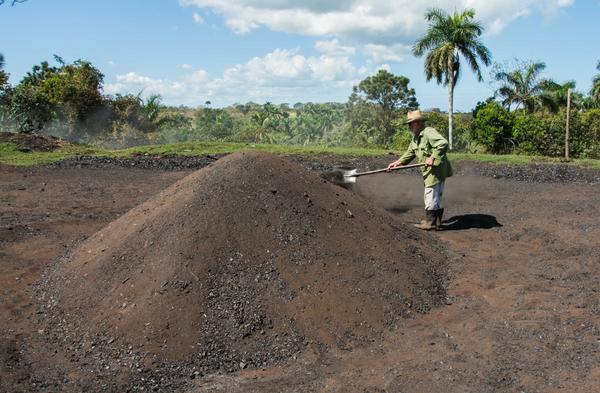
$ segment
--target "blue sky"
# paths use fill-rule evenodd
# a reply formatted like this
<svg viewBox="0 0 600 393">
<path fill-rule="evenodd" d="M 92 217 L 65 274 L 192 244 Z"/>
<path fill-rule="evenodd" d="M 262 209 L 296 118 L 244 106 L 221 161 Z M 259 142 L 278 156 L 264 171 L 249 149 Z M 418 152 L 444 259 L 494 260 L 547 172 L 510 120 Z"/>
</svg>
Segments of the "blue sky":
<svg viewBox="0 0 600 393">
<path fill-rule="evenodd" d="M 578 90 L 588 92 L 600 55 L 600 0 L 448 0 L 426 1 L 404 0 L 305 0 L 115 0 L 93 1 L 69 0 L 32 0 L 10 7 L 10 0 L 0 7 L 0 33 L 4 38 L 0 47 L 13 83 L 17 83 L 32 66 L 57 54 L 69 62 L 81 58 L 90 61 L 105 74 L 104 89 L 107 94 L 126 93 L 161 94 L 166 104 L 197 106 L 208 100 L 218 107 L 246 101 L 279 103 L 346 101 L 354 84 L 381 68 L 409 77 L 422 108 L 447 108 L 447 88 L 424 80 L 423 59 L 413 58 L 409 48 L 426 27 L 422 16 L 428 7 L 435 6 L 451 11 L 472 6 L 487 29 L 483 41 L 492 52 L 494 61 L 505 62 L 514 58 L 545 61 L 547 67 L 543 76 L 559 81 L 576 80 Z M 477 83 L 470 71 L 465 71 L 455 93 L 455 109 L 469 111 L 479 101 L 493 95 L 494 88 L 489 79 L 490 69 L 484 69 L 485 83 Z"/>
</svg>

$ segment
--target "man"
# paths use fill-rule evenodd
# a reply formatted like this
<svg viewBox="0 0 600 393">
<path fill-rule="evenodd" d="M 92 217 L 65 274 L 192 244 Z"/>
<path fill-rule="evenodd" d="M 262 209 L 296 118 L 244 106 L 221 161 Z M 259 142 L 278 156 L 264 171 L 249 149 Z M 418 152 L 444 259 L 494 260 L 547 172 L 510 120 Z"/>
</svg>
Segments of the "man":
<svg viewBox="0 0 600 393">
<path fill-rule="evenodd" d="M 406 152 L 398 160 L 388 164 L 388 171 L 409 163 L 416 157 L 417 162 L 426 164 L 422 169 L 425 188 L 424 192 L 425 212 L 425 219 L 414 226 L 424 230 L 440 230 L 444 210 L 442 204 L 445 179 L 452 176 L 452 167 L 446 155 L 448 144 L 447 140 L 432 127 L 425 127 L 424 118 L 419 110 L 408 112 L 406 123 L 414 136 Z"/>
</svg>

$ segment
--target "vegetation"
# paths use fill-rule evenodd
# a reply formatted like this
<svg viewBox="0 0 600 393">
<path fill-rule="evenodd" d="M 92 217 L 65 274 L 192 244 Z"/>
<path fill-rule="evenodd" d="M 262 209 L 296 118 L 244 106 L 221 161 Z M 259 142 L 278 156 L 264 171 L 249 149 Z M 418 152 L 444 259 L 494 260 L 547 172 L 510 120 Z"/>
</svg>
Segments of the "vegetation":
<svg viewBox="0 0 600 393">
<path fill-rule="evenodd" d="M 37 151 L 23 152 L 13 143 L 0 143 L 0 164 L 23 166 L 42 165 L 70 158 L 82 156 L 110 157 L 119 158 L 137 156 L 146 156 L 150 157 L 163 156 L 194 156 L 212 154 L 225 154 L 247 149 L 255 149 L 276 154 L 289 155 L 318 155 L 322 154 L 335 155 L 341 158 L 372 156 L 388 157 L 391 150 L 378 148 L 352 148 L 334 147 L 236 143 L 230 142 L 187 142 L 171 144 L 139 146 L 120 150 L 109 150 L 81 145 L 69 145 L 50 152 L 41 152 Z M 548 164 L 561 163 L 560 159 L 550 157 L 507 154 L 499 155 L 464 153 L 450 153 L 450 160 L 455 161 L 467 160 L 498 164 L 518 165 L 543 162 Z M 571 164 L 578 166 L 600 168 L 600 160 L 588 159 L 574 159 Z"/>
<path fill-rule="evenodd" d="M 101 154 L 134 146 L 152 145 L 146 151 L 139 147 L 133 148 L 146 153 L 174 149 L 180 154 L 204 152 L 224 152 L 250 145 L 278 151 L 351 151 L 363 149 L 381 152 L 385 149 L 403 150 L 410 141 L 411 135 L 402 121 L 407 111 L 418 108 L 417 94 L 407 77 L 382 70 L 356 83 L 346 103 L 311 103 L 279 104 L 239 103 L 223 108 L 213 108 L 209 100 L 195 108 L 166 106 L 159 95 L 142 97 L 141 93 L 111 96 L 103 93 L 104 74 L 87 60 L 79 60 L 69 63 L 55 55 L 54 64 L 44 61 L 37 65 L 16 85 L 10 86 L 9 76 L 4 70 L 4 58 L 0 53 L 0 132 L 38 133 L 61 137 L 91 147 L 69 147 L 63 154 L 79 154 L 83 151 Z M 471 153 L 515 154 L 563 157 L 567 91 L 573 89 L 571 119 L 571 158 L 600 159 L 600 74 L 594 76 L 589 94 L 576 91 L 574 81 L 559 82 L 543 77 L 545 63 L 518 60 L 512 65 L 495 65 L 492 75 L 498 85 L 494 96 L 480 103 L 469 113 L 452 113 L 453 92 L 460 73 L 461 61 L 466 61 L 481 81 L 480 63 L 488 65 L 491 55 L 479 39 L 482 29 L 471 10 L 449 15 L 439 10 L 429 10 L 426 17 L 430 24 L 426 34 L 412 48 L 418 57 L 426 53 L 425 70 L 428 79 L 434 78 L 449 87 L 449 110 L 447 114 L 437 109 L 426 110 L 427 123 L 448 137 L 457 151 Z M 22 153 L 5 143 L 0 152 L 3 162 L 23 159 Z M 62 155 L 58 153 L 28 153 L 31 160 L 51 160 Z M 167 143 L 169 148 L 157 147 Z M 123 155 L 131 150 L 120 150 Z"/>
<path fill-rule="evenodd" d="M 546 67 L 545 63 L 541 62 L 531 62 L 527 63 L 521 62 L 515 69 L 509 70 L 500 69 L 496 72 L 495 79 L 502 84 L 497 91 L 502 100 L 502 103 L 507 110 L 523 108 L 530 113 L 534 113 L 535 109 L 540 107 L 542 103 L 540 97 L 544 87 L 543 81 L 539 81 L 539 75 Z"/>
<path fill-rule="evenodd" d="M 592 87 L 590 92 L 590 96 L 598 103 L 600 103 L 600 74 L 597 74 L 593 79 L 592 83 Z M 596 68 L 599 72 L 600 70 L 600 61 L 598 61 Z"/>
<path fill-rule="evenodd" d="M 418 103 L 416 99 L 414 89 L 408 88 L 409 79 L 403 76 L 396 76 L 385 70 L 379 70 L 376 75 L 368 77 L 355 86 L 349 100 L 348 114 L 352 121 L 352 126 L 362 130 L 372 139 L 367 141 L 386 145 L 390 142 L 396 130 L 396 123 L 400 114 L 405 114 L 407 110 L 413 110 L 418 108 Z"/>
<path fill-rule="evenodd" d="M 0 127 L 7 121 L 6 116 L 7 118 L 7 113 L 5 113 L 6 109 L 8 106 L 8 93 L 10 89 L 9 80 L 9 75 L 3 70 L 4 66 L 4 57 L 0 52 Z"/>
<path fill-rule="evenodd" d="M 448 87 L 449 110 L 448 115 L 448 130 L 449 148 L 453 149 L 453 102 L 455 86 L 459 79 L 461 70 L 460 59 L 462 55 L 481 83 L 482 79 L 479 61 L 488 66 L 491 61 L 491 53 L 483 44 L 479 38 L 483 32 L 483 26 L 474 19 L 475 11 L 471 8 L 460 13 L 456 12 L 451 15 L 440 9 L 431 9 L 424 15 L 429 24 L 429 28 L 423 37 L 414 44 L 413 53 L 419 57 L 427 52 L 425 63 L 425 73 L 428 81 L 435 77 L 437 83 Z"/>
<path fill-rule="evenodd" d="M 505 153 L 514 150 L 513 132 L 514 122 L 514 115 L 496 101 L 489 98 L 486 102 L 478 103 L 473 112 L 473 120 L 471 128 L 471 138 L 480 144 L 485 147 L 486 151 L 493 153 Z"/>
<path fill-rule="evenodd" d="M 57 67 L 45 62 L 35 66 L 15 87 L 5 86 L 0 107 L 0 126 L 3 131 L 50 134 L 78 142 L 113 148 L 144 144 L 184 142 L 188 140 L 336 146 L 387 146 L 398 141 L 394 138 L 401 128 L 398 121 L 408 110 L 418 108 L 414 89 L 410 88 L 408 78 L 382 70 L 360 82 L 354 89 L 347 103 L 296 103 L 292 109 L 287 104 L 277 105 L 268 102 L 263 105 L 251 102 L 224 108 L 212 108 L 209 101 L 199 108 L 168 108 L 163 105 L 160 96 L 155 95 L 143 100 L 140 94 L 108 96 L 102 94 L 103 74 L 90 63 L 83 60 L 68 63 L 56 56 Z"/>
<path fill-rule="evenodd" d="M 10 2 L 11 6 L 13 6 L 18 3 L 23 3 L 27 1 L 28 0 L 11 0 Z M 5 2 L 5 0 L 0 0 L 0 5 L 3 5 Z"/>
</svg>

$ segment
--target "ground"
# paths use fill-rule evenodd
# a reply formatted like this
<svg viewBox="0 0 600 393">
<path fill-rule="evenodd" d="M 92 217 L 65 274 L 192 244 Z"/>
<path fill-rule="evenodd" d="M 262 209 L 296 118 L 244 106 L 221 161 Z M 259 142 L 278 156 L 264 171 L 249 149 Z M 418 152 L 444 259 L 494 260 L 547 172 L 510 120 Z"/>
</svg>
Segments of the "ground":
<svg viewBox="0 0 600 393">
<path fill-rule="evenodd" d="M 405 321 L 371 345 L 351 350 L 332 349 L 325 353 L 307 350 L 276 367 L 242 370 L 236 373 L 190 376 L 182 390 L 193 392 L 446 392 L 594 392 L 600 384 L 600 255 L 598 211 L 599 172 L 552 166 L 502 167 L 464 162 L 456 163 L 457 175 L 449 180 L 446 189 L 446 230 L 434 233 L 435 239 L 449 248 L 451 257 L 447 305 Z M 0 364 L 0 391 L 58 391 L 59 387 L 49 385 L 48 364 L 65 361 L 60 354 L 39 353 L 46 332 L 38 327 L 38 284 L 46 270 L 79 241 L 213 158 L 187 165 L 174 161 L 162 166 L 148 164 L 149 160 L 76 160 L 48 167 L 22 168 L 0 166 Z M 416 172 L 362 177 L 353 189 L 365 199 L 396 214 L 401 221 L 416 222 L 422 216 L 422 184 Z M 318 158 L 291 158 L 317 170 L 329 169 L 338 159 L 326 156 Z M 344 163 L 371 170 L 390 160 L 379 157 Z M 68 378 L 78 379 L 77 369 L 68 371 Z"/>
</svg>

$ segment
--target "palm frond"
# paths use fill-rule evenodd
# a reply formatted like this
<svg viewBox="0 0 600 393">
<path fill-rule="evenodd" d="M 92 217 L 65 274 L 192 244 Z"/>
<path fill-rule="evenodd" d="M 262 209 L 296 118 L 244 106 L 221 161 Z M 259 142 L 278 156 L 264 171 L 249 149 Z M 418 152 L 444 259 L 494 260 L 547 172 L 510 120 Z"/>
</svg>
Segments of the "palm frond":
<svg viewBox="0 0 600 393">
<path fill-rule="evenodd" d="M 470 51 L 461 51 L 461 54 L 464 56 L 472 70 L 475 74 L 479 82 L 483 82 L 483 79 L 477 58 L 475 54 Z"/>
<path fill-rule="evenodd" d="M 592 83 L 592 87 L 589 94 L 597 100 L 600 101 L 600 74 L 594 77 Z"/>
<path fill-rule="evenodd" d="M 413 53 L 419 57 L 427 52 L 425 63 L 425 72 L 427 80 L 435 79 L 440 84 L 446 85 L 451 82 L 455 83 L 460 77 L 462 68 L 460 64 L 460 55 L 464 56 L 470 67 L 476 75 L 479 81 L 483 80 L 481 75 L 480 62 L 488 66 L 491 61 L 491 53 L 478 39 L 484 29 L 481 23 L 475 20 L 475 10 L 467 9 L 460 13 L 455 12 L 452 16 L 440 8 L 432 8 L 427 11 L 425 18 L 430 24 L 424 36 L 413 44 Z"/>
<path fill-rule="evenodd" d="M 448 15 L 447 12 L 442 9 L 438 8 L 432 8 L 428 9 L 425 15 L 425 19 L 433 25 L 438 25 L 443 23 L 448 19 Z"/>
</svg>

